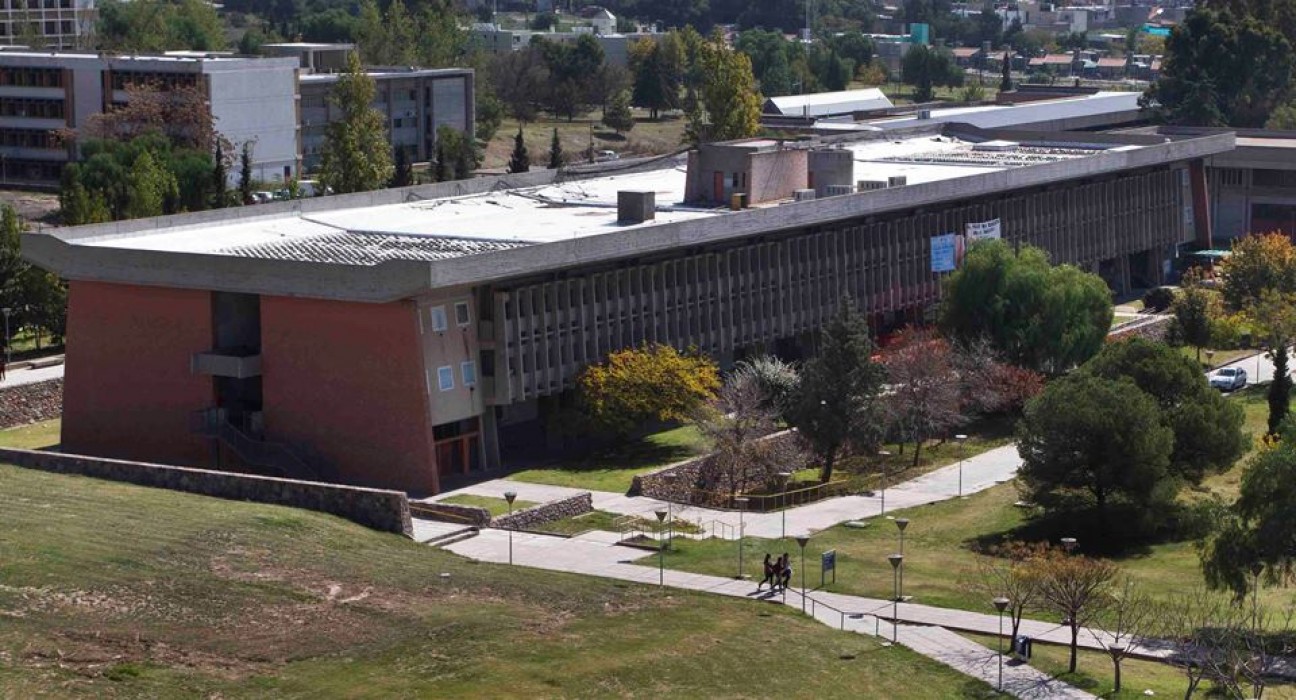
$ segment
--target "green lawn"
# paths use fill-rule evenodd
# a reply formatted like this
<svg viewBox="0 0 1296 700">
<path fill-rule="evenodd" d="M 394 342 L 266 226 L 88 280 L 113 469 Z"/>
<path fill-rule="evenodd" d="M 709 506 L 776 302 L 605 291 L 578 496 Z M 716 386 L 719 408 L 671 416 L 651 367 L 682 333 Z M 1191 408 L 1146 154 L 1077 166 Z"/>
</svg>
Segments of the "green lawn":
<svg viewBox="0 0 1296 700">
<path fill-rule="evenodd" d="M 467 506 L 484 507 L 492 517 L 506 515 L 509 511 L 509 505 L 505 499 L 492 497 L 472 495 L 457 495 L 442 499 L 438 502 Z M 515 500 L 513 506 L 514 511 L 535 506 L 536 502 L 521 500 Z"/>
<path fill-rule="evenodd" d="M 0 697 L 232 698 L 543 697 L 847 697 L 861 693 L 904 700 L 989 697 L 988 687 L 901 648 L 884 648 L 870 638 L 834 631 L 782 607 L 498 565 L 476 564 L 395 535 L 379 533 L 321 514 L 0 466 L 0 552 L 0 659 Z"/>
<path fill-rule="evenodd" d="M 594 490 L 624 493 L 629 490 L 634 476 L 646 472 L 705 453 L 708 446 L 695 426 L 687 425 L 653 434 L 624 446 L 607 450 L 589 457 L 513 473 L 508 478 L 520 481 Z"/>
<path fill-rule="evenodd" d="M 612 512 L 596 510 L 585 514 L 551 522 L 537 527 L 539 531 L 563 535 L 574 535 L 595 530 L 611 532 L 620 532 L 622 528 L 617 524 L 624 516 Z M 626 524 L 650 532 L 655 532 L 659 526 L 656 519 L 634 518 L 626 521 Z M 674 522 L 674 531 L 678 533 L 699 533 L 701 528 L 691 522 L 676 518 Z"/>
<path fill-rule="evenodd" d="M 1033 646 L 1030 665 L 1069 684 L 1103 698 L 1132 700 L 1145 697 L 1144 690 L 1152 690 L 1155 697 L 1182 698 L 1187 688 L 1186 677 L 1179 669 L 1157 662 L 1128 659 L 1122 662 L 1122 691 L 1114 693 L 1114 671 L 1110 658 L 1106 653 L 1095 651 L 1079 651 L 1077 674 L 1068 674 L 1069 649 L 1064 646 L 1037 644 Z M 963 633 L 964 636 L 997 651 L 999 642 L 995 636 Z M 1276 697 L 1292 697 L 1287 686 L 1266 691 L 1266 699 L 1272 691 Z M 1198 688 L 1198 697 L 1207 697 L 1212 684 L 1204 681 Z"/>
<path fill-rule="evenodd" d="M 9 429 L 0 430 L 0 447 L 8 447 L 24 449 L 38 449 L 56 446 L 60 443 L 61 419 L 49 420 Z"/>
<path fill-rule="evenodd" d="M 905 538 L 904 594 L 914 596 L 917 603 L 991 612 L 990 602 L 967 585 L 975 575 L 975 546 L 1015 535 L 1014 530 L 1029 525 L 1029 511 L 1013 505 L 1020 498 L 1015 483 L 1007 483 L 969 497 L 887 514 L 910 519 Z M 815 577 L 817 566 L 812 558 L 829 549 L 837 550 L 837 583 L 828 585 L 828 590 L 883 599 L 893 593 L 893 575 L 886 557 L 898 550 L 897 529 L 889 519 L 874 519 L 866 529 L 837 526 L 815 534 L 807 548 L 811 577 Z M 1195 541 L 1157 542 L 1127 552 L 1116 559 L 1121 568 L 1155 595 L 1165 596 L 1203 584 Z M 667 566 L 683 570 L 727 576 L 736 564 L 736 547 L 730 542 L 679 540 L 675 549 L 666 555 Z M 1245 457 L 1228 472 L 1208 477 L 1199 488 L 1184 491 L 1185 500 L 1217 496 L 1227 502 L 1235 498 L 1245 463 Z M 1233 399 L 1242 403 L 1246 417 L 1244 429 L 1257 440 L 1264 432 L 1267 409 L 1263 387 L 1238 391 Z M 762 553 L 798 552 L 795 541 L 748 538 L 746 559 L 753 573 Z M 1277 586 L 1261 590 L 1260 601 L 1275 610 L 1285 610 L 1293 601 L 1292 591 Z"/>
</svg>

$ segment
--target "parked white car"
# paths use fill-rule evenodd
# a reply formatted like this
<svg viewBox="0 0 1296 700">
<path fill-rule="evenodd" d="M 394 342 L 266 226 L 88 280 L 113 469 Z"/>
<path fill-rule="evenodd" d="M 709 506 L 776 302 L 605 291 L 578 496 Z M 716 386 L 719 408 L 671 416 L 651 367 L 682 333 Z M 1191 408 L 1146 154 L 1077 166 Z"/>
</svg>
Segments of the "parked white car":
<svg viewBox="0 0 1296 700">
<path fill-rule="evenodd" d="M 1211 387 L 1223 391 L 1232 391 L 1246 386 L 1247 382 L 1247 375 L 1246 370 L 1238 367 L 1224 367 L 1212 372 L 1209 377 L 1209 383 Z"/>
</svg>

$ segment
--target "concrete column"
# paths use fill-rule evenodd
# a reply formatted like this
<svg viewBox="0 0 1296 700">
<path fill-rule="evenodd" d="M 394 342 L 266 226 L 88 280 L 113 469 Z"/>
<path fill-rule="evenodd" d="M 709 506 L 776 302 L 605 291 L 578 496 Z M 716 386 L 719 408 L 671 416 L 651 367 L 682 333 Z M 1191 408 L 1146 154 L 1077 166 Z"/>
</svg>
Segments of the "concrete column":
<svg viewBox="0 0 1296 700">
<path fill-rule="evenodd" d="M 486 469 L 491 470 L 501 467 L 499 448 L 498 429 L 498 422 L 496 418 L 496 408 L 488 405 L 480 417 L 480 427 L 482 458 L 483 463 Z"/>
</svg>

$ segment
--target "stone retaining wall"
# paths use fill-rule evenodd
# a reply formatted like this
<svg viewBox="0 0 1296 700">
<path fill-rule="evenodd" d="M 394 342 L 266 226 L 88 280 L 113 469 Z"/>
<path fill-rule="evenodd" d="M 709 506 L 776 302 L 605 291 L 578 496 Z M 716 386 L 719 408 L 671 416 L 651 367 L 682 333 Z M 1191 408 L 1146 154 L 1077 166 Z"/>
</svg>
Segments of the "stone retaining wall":
<svg viewBox="0 0 1296 700">
<path fill-rule="evenodd" d="M 497 517 L 490 523 L 494 527 L 504 529 L 531 530 L 551 522 L 584 514 L 593 511 L 592 495 L 589 491 L 566 498 L 542 504 L 506 515 Z"/>
<path fill-rule="evenodd" d="M 0 390 L 0 429 L 18 426 L 59 417 L 62 413 L 63 378 L 9 387 Z"/>
<path fill-rule="evenodd" d="M 1174 317 L 1167 315 L 1149 316 L 1146 322 L 1137 324 L 1133 323 L 1126 327 L 1119 327 L 1112 330 L 1107 337 L 1108 343 L 1134 337 L 1139 337 L 1152 341 L 1164 341 L 1168 333 Z"/>
<path fill-rule="evenodd" d="M 666 466 L 648 473 L 637 475 L 633 478 L 629 496 L 642 496 L 685 503 L 690 502 L 695 489 L 698 485 L 704 469 L 714 455 L 708 454 Z M 765 436 L 762 440 L 786 441 L 794 441 L 799 438 L 794 430 L 785 430 Z M 708 486 L 711 491 L 724 492 L 728 490 L 729 484 L 721 482 Z M 805 465 L 789 465 L 789 470 L 798 469 Z"/>
<path fill-rule="evenodd" d="M 410 505 L 414 515 L 444 522 L 481 527 L 487 527 L 491 521 L 491 516 L 488 510 L 482 507 L 438 502 L 417 502 Z"/>
<path fill-rule="evenodd" d="M 71 474 L 186 492 L 222 498 L 280 505 L 329 513 L 378 530 L 412 535 L 412 527 L 406 494 L 402 492 L 234 473 L 49 452 L 0 448 L 0 461 L 31 469 L 63 474 Z"/>
</svg>

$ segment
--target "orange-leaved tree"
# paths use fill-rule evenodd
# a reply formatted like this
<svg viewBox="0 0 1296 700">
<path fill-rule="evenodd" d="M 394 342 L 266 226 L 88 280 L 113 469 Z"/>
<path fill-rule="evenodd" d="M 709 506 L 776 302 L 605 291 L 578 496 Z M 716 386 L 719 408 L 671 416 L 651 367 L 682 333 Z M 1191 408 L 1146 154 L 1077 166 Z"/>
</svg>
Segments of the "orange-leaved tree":
<svg viewBox="0 0 1296 700">
<path fill-rule="evenodd" d="M 1233 243 L 1230 256 L 1223 262 L 1218 273 L 1225 302 L 1232 311 L 1241 311 L 1258 302 L 1264 290 L 1269 289 L 1285 294 L 1296 293 L 1296 248 L 1286 234 L 1276 232 L 1264 234 L 1253 234 L 1236 239 Z"/>
</svg>

